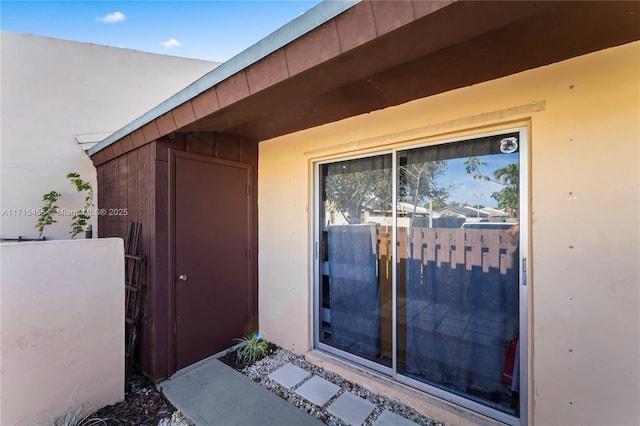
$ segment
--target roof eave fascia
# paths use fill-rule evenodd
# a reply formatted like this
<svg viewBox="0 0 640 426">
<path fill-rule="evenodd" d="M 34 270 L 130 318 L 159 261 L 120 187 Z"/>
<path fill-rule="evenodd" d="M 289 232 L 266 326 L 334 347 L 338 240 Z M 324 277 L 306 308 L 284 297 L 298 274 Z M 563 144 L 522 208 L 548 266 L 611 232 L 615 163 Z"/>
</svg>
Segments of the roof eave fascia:
<svg viewBox="0 0 640 426">
<path fill-rule="evenodd" d="M 326 0 L 293 20 L 219 66 L 160 104 L 107 137 L 87 151 L 90 157 L 126 136 L 141 128 L 146 124 L 202 93 L 264 58 L 342 13 L 362 0 Z"/>
</svg>

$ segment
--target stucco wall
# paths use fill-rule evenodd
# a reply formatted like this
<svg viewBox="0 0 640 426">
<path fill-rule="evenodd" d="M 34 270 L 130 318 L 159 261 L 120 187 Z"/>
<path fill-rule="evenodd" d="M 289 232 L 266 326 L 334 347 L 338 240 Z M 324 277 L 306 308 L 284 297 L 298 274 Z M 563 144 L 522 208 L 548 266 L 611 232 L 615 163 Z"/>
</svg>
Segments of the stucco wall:
<svg viewBox="0 0 640 426">
<path fill-rule="evenodd" d="M 0 244 L 0 320 L 1 342 L 0 371 L 0 425 L 31 425 L 35 422 L 44 423 L 52 416 L 63 414 L 72 402 L 77 408 L 82 404 L 95 409 L 123 400 L 124 384 L 124 253 L 122 239 L 113 238 L 92 240 L 9 243 Z"/>
<path fill-rule="evenodd" d="M 215 67 L 218 63 L 148 53 L 119 48 L 82 43 L 2 31 L 0 35 L 1 71 L 0 194 L 0 208 L 5 212 L 0 218 L 0 238 L 37 237 L 35 226 L 38 217 L 12 209 L 36 209 L 42 207 L 42 195 L 54 189 L 63 195 L 58 205 L 63 209 L 74 210 L 83 207 L 83 196 L 77 193 L 65 176 L 70 172 L 77 172 L 96 189 L 96 171 L 88 157 L 74 139 L 74 135 L 93 133 L 109 133 L 117 130 L 160 103 Z M 44 236 L 55 239 L 69 238 L 71 216 L 58 217 L 58 223 L 46 228 Z M 96 230 L 97 221 L 93 217 L 92 224 Z"/>
<path fill-rule="evenodd" d="M 637 42 L 349 119 L 263 142 L 259 145 L 259 308 L 261 333 L 270 340 L 303 353 L 312 346 L 312 310 L 313 267 L 312 250 L 313 199 L 312 164 L 315 160 L 402 145 L 524 125 L 529 125 L 530 186 L 529 367 L 529 422 L 536 425 L 601 424 L 640 424 L 640 283 L 640 43 Z"/>
</svg>

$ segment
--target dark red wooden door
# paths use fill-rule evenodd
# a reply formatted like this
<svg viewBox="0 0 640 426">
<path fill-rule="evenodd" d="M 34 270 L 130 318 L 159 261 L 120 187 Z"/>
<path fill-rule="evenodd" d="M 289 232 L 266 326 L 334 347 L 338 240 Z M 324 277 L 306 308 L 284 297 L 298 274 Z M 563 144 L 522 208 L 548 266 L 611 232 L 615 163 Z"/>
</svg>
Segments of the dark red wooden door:
<svg viewBox="0 0 640 426">
<path fill-rule="evenodd" d="M 175 196 L 174 215 L 175 267 L 176 323 L 176 367 L 180 369 L 216 353 L 232 345 L 233 339 L 243 336 L 249 320 L 250 258 L 250 165 L 206 158 L 200 159 L 176 156 L 174 172 Z"/>
</svg>

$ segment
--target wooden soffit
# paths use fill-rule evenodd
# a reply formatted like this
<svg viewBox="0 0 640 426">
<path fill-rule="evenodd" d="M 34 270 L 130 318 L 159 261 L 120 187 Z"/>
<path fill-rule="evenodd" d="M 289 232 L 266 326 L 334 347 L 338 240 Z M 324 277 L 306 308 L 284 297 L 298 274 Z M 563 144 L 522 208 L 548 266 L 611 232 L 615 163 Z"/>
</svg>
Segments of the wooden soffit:
<svg viewBox="0 0 640 426">
<path fill-rule="evenodd" d="M 519 72 L 640 39 L 640 2 L 594 1 L 418 1 L 363 1 L 304 35 L 145 125 L 128 136 L 127 146 L 136 146 L 170 133 L 208 131 L 233 134 L 258 141 L 267 139 Z M 110 155 L 101 154 L 94 162 L 107 162 Z"/>
</svg>

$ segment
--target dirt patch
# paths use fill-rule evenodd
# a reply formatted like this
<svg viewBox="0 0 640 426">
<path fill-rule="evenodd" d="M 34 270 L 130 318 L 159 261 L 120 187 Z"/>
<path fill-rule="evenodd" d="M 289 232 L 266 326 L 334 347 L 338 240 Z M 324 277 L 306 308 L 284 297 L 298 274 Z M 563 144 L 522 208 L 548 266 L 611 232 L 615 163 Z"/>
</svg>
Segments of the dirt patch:
<svg viewBox="0 0 640 426">
<path fill-rule="evenodd" d="M 134 426 L 143 425 L 151 425 L 156 426 L 162 419 L 169 419 L 176 410 L 174 406 L 169 402 L 155 384 L 140 374 L 134 374 L 130 384 L 132 390 L 125 395 L 125 400 L 117 404 L 106 406 L 97 411 L 94 416 L 96 418 L 105 419 L 103 424 L 111 426 L 120 425 Z"/>
</svg>

